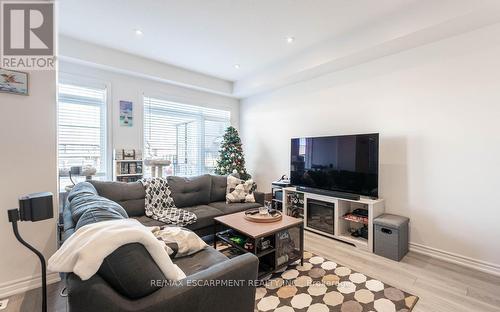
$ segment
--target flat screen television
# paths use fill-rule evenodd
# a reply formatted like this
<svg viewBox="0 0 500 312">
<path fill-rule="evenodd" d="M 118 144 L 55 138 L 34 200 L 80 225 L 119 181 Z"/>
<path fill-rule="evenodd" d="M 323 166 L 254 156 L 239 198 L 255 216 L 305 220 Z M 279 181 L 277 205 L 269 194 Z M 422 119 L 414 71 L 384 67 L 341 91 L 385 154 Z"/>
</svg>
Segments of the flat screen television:
<svg viewBox="0 0 500 312">
<path fill-rule="evenodd" d="M 291 143 L 291 164 L 290 181 L 292 185 L 317 189 L 342 192 L 373 197 L 378 197 L 378 182 L 379 134 L 362 134 L 358 135 L 350 135 L 304 138 L 292 138 Z"/>
</svg>

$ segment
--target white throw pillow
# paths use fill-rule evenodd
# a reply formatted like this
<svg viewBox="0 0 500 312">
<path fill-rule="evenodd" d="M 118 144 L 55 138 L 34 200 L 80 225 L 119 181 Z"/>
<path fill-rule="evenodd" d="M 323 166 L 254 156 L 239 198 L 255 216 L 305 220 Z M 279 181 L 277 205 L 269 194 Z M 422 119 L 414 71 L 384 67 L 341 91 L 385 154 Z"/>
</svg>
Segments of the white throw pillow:
<svg viewBox="0 0 500 312">
<path fill-rule="evenodd" d="M 226 201 L 228 203 L 241 203 L 245 202 L 247 203 L 251 203 L 255 202 L 255 198 L 253 192 L 255 188 L 255 184 L 252 179 L 245 181 L 237 178 L 233 176 L 228 176 L 227 182 Z"/>
<path fill-rule="evenodd" d="M 180 227 L 168 226 L 161 228 L 158 226 L 150 227 L 152 232 L 157 239 L 163 243 L 167 252 L 171 258 L 177 258 L 191 255 L 203 249 L 208 246 L 197 234 L 187 229 Z"/>
</svg>

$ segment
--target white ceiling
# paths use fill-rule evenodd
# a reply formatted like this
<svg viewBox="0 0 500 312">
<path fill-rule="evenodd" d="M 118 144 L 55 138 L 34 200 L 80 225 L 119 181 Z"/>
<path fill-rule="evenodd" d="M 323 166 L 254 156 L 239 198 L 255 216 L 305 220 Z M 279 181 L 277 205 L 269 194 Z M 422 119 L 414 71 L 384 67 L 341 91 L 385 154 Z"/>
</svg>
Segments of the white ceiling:
<svg viewBox="0 0 500 312">
<path fill-rule="evenodd" d="M 487 4 L 500 3 L 500 0 L 161 0 L 59 0 L 59 32 L 63 35 L 159 61 L 235 82 L 236 92 L 240 89 L 255 89 L 266 80 L 277 82 L 276 77 L 282 80 L 296 72 L 309 70 L 322 64 L 364 51 L 368 52 L 368 46 L 374 47 L 386 42 L 392 41 L 433 26 L 444 24 L 451 19 L 466 15 Z M 296 40 L 290 45 L 284 39 L 292 35 Z M 142 37 L 135 34 L 135 28 L 143 31 Z M 454 24 L 467 24 L 468 20 L 460 20 Z M 240 64 L 240 69 L 234 69 L 234 64 Z M 428 30 L 429 36 L 436 32 Z"/>
<path fill-rule="evenodd" d="M 59 32 L 68 36 L 128 52 L 233 81 L 238 80 L 269 65 L 288 57 L 329 38 L 369 24 L 396 10 L 400 10 L 415 0 L 210 0 L 168 0 L 164 1 L 144 0 L 64 0 L 59 3 Z M 292 36 L 297 39 L 292 44 L 287 44 L 285 37 Z M 141 29 L 144 33 L 142 37 L 135 36 L 134 29 Z M 240 64 L 240 70 L 234 69 L 233 64 Z"/>
</svg>

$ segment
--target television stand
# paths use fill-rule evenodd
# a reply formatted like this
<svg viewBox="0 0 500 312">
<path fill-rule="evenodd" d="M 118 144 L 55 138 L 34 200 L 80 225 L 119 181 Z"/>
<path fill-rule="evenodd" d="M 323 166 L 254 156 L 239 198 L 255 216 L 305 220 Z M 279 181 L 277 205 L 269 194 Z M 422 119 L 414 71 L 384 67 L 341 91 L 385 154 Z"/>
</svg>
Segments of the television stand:
<svg viewBox="0 0 500 312">
<path fill-rule="evenodd" d="M 302 217 L 304 220 L 304 229 L 308 231 L 312 232 L 348 243 L 366 251 L 373 252 L 373 247 L 374 231 L 373 220 L 385 212 L 384 200 L 361 197 L 357 199 L 346 198 L 339 194 L 341 196 L 335 196 L 331 194 L 319 194 L 309 189 L 305 190 L 297 187 L 283 187 L 282 192 L 281 201 L 283 213 L 295 217 Z M 360 216 L 354 212 L 364 212 L 364 216 Z"/>
<path fill-rule="evenodd" d="M 360 200 L 360 195 L 349 193 L 336 191 L 332 191 L 313 188 L 309 187 L 297 186 L 295 190 L 309 193 L 322 195 L 339 198 L 353 200 Z"/>
</svg>

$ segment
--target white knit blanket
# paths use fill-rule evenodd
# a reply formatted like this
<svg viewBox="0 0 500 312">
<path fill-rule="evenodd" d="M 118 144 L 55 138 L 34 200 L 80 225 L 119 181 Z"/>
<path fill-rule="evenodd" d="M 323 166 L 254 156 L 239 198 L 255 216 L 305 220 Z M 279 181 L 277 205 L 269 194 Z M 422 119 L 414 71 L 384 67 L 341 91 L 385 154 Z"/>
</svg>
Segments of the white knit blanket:
<svg viewBox="0 0 500 312">
<path fill-rule="evenodd" d="M 55 272 L 72 272 L 79 276 L 82 280 L 86 280 L 93 276 L 98 270 L 104 259 L 120 246 L 131 243 L 140 243 L 146 248 L 155 262 L 168 280 L 176 281 L 186 277 L 183 271 L 176 265 L 172 261 L 164 248 L 164 246 L 153 234 L 150 230 L 135 219 L 122 219 L 118 220 L 105 221 L 86 225 L 80 228 L 64 242 L 60 249 L 48 260 L 48 270 Z"/>
</svg>

